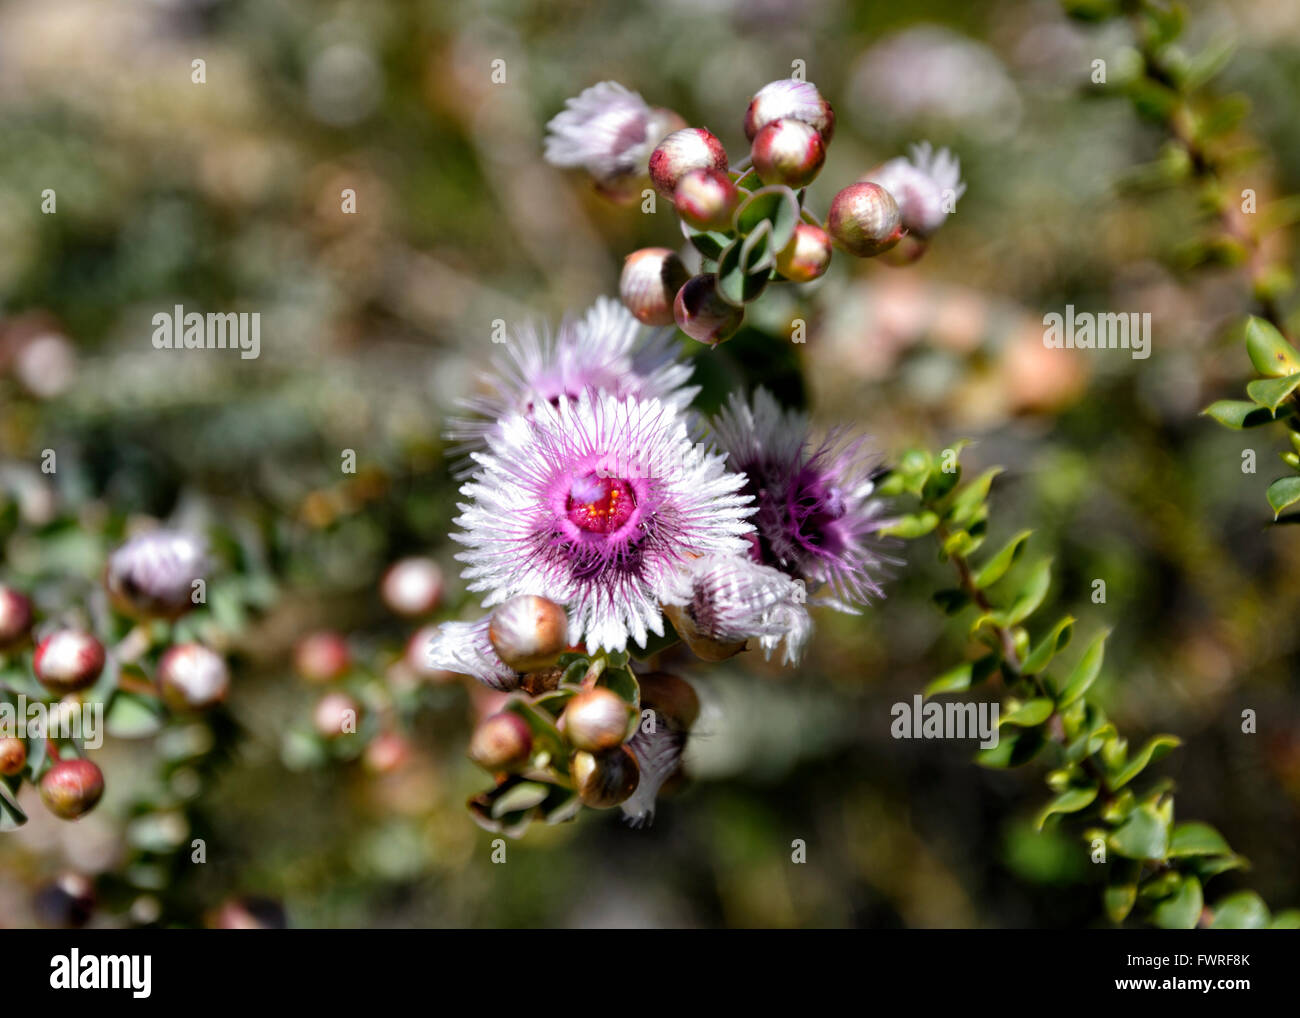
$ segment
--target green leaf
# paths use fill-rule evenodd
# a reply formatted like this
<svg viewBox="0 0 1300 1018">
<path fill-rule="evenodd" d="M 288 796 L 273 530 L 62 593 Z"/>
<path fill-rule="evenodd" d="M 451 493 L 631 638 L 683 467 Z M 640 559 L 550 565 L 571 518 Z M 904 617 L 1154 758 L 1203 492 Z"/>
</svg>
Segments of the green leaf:
<svg viewBox="0 0 1300 1018">
<path fill-rule="evenodd" d="M 949 670 L 927 684 L 923 691 L 925 697 L 943 693 L 964 692 L 987 679 L 997 667 L 1000 660 L 997 654 L 990 654 L 971 662 L 965 662 Z"/>
<path fill-rule="evenodd" d="M 977 512 L 983 504 L 990 490 L 993 479 L 1003 471 L 1003 467 L 992 467 L 982 473 L 966 485 L 959 489 L 946 515 L 956 526 L 965 526 L 976 517 Z"/>
<path fill-rule="evenodd" d="M 1116 854 L 1130 859 L 1145 860 L 1158 860 L 1164 858 L 1168 844 L 1168 831 L 1164 822 L 1151 805 L 1143 805 L 1132 811 L 1124 822 L 1109 838 L 1110 849 Z"/>
<path fill-rule="evenodd" d="M 711 261 L 717 262 L 722 253 L 733 240 L 728 234 L 714 231 L 699 231 L 692 228 L 682 220 L 681 226 L 682 232 L 688 240 L 700 253 L 703 257 Z"/>
<path fill-rule="evenodd" d="M 1300 372 L 1279 378 L 1257 379 L 1247 384 L 1247 394 L 1255 403 L 1266 408 L 1274 414 L 1278 408 L 1300 385 Z"/>
<path fill-rule="evenodd" d="M 1232 850 L 1223 837 L 1211 826 L 1202 822 L 1190 821 L 1175 825 L 1171 830 L 1169 850 L 1167 854 L 1169 858 L 1209 855 L 1230 854 Z"/>
<path fill-rule="evenodd" d="M 1023 530 L 1018 533 L 983 566 L 979 570 L 974 578 L 975 585 L 981 589 L 989 587 L 996 583 L 1019 558 L 1027 541 L 1032 534 L 1032 530 Z"/>
<path fill-rule="evenodd" d="M 545 801 L 549 793 L 549 786 L 541 783 L 524 781 L 514 785 L 492 802 L 490 813 L 493 818 L 499 819 L 507 814 L 531 809 Z"/>
<path fill-rule="evenodd" d="M 1114 923 L 1121 923 L 1130 913 L 1136 901 L 1137 893 L 1137 886 L 1134 882 L 1109 886 L 1105 889 L 1104 896 L 1105 909 L 1108 916 Z"/>
<path fill-rule="evenodd" d="M 1070 675 L 1057 700 L 1058 708 L 1063 708 L 1084 696 L 1099 675 L 1104 656 L 1104 647 L 1109 631 L 1102 632 L 1095 637 Z"/>
<path fill-rule="evenodd" d="M 1242 891 L 1227 896 L 1219 901 L 1214 908 L 1214 916 L 1210 929 L 1256 929 L 1266 927 L 1270 920 L 1269 910 L 1259 895 L 1251 891 Z"/>
<path fill-rule="evenodd" d="M 1010 732 L 999 732 L 999 741 L 995 746 L 980 749 L 977 753 L 975 759 L 978 765 L 990 768 L 1006 768 L 1020 766 L 1030 761 L 1038 752 L 1044 744 L 1045 738 L 1041 728 L 1021 728 Z"/>
<path fill-rule="evenodd" d="M 114 696 L 105 716 L 104 727 L 106 733 L 115 738 L 131 739 L 151 736 L 162 728 L 164 721 L 164 712 L 158 702 L 135 694 L 118 691 Z"/>
<path fill-rule="evenodd" d="M 1048 557 L 1039 560 L 1032 568 L 1030 573 L 1020 588 L 1011 607 L 1003 612 L 998 613 L 998 620 L 1005 626 L 1014 626 L 1030 616 L 1041 604 L 1050 588 L 1052 559 Z"/>
<path fill-rule="evenodd" d="M 1032 727 L 1040 724 L 1050 717 L 1054 709 L 1054 702 L 1048 697 L 1038 697 L 1026 701 L 1013 710 L 1002 716 L 1000 724 L 1022 727 Z"/>
<path fill-rule="evenodd" d="M 1300 909 L 1290 909 L 1279 913 L 1274 916 L 1268 927 L 1270 929 L 1300 929 Z"/>
<path fill-rule="evenodd" d="M 911 539 L 923 536 L 934 530 L 939 521 L 937 514 L 929 510 L 924 510 L 918 513 L 902 515 L 880 529 L 880 533 L 887 536 L 894 536 L 906 539 Z"/>
<path fill-rule="evenodd" d="M 1291 476 L 1277 479 L 1270 484 L 1267 490 L 1266 496 L 1270 506 L 1274 510 L 1275 519 L 1285 510 L 1300 500 L 1300 477 Z"/>
<path fill-rule="evenodd" d="M 717 270 L 717 290 L 720 296 L 733 305 L 740 306 L 757 298 L 766 286 L 769 278 L 769 273 L 766 269 L 756 273 L 747 273 L 741 263 L 747 240 L 738 239 L 727 247 L 720 257 Z"/>
<path fill-rule="evenodd" d="M 12 797 L 6 785 L 0 781 L 0 832 L 4 832 L 14 830 L 24 825 L 27 821 L 27 816 L 18 803 L 15 797 Z"/>
<path fill-rule="evenodd" d="M 800 220 L 800 209 L 797 197 L 790 188 L 782 186 L 772 186 L 758 189 L 742 202 L 734 214 L 733 221 L 737 233 L 744 236 L 759 228 L 759 224 L 765 221 L 770 224 L 771 232 L 770 244 L 774 253 L 782 251 L 789 243 Z"/>
<path fill-rule="evenodd" d="M 1247 322 L 1245 330 L 1247 350 L 1253 366 L 1261 375 L 1271 378 L 1279 378 L 1300 372 L 1300 354 L 1282 336 L 1272 324 L 1256 316 L 1251 316 Z"/>
<path fill-rule="evenodd" d="M 956 614 L 971 604 L 971 597 L 963 590 L 956 588 L 947 588 L 938 591 L 932 595 L 932 600 L 947 616 Z"/>
<path fill-rule="evenodd" d="M 1176 891 L 1155 907 L 1152 918 L 1158 926 L 1165 929 L 1194 929 L 1200 917 L 1203 905 L 1203 896 L 1200 881 L 1194 876 L 1188 876 L 1182 879 Z"/>
<path fill-rule="evenodd" d="M 770 222 L 764 221 L 746 237 L 742 245 L 740 257 L 740 265 L 746 274 L 769 273 L 775 262 L 775 252 L 772 245 L 772 230 Z"/>
<path fill-rule="evenodd" d="M 1110 782 L 1112 789 L 1119 789 L 1138 775 L 1148 764 L 1181 744 L 1181 740 L 1171 735 L 1163 734 L 1152 737 L 1132 759 L 1115 773 Z"/>
<path fill-rule="evenodd" d="M 1039 813 L 1035 822 L 1036 829 L 1041 831 L 1050 817 L 1059 814 L 1075 813 L 1086 808 L 1097 798 L 1098 787 L 1095 783 L 1087 786 L 1067 789 L 1051 800 Z"/>
<path fill-rule="evenodd" d="M 1210 416 L 1221 424 L 1234 430 L 1240 430 L 1261 426 L 1291 415 L 1295 410 L 1290 405 L 1283 407 L 1280 415 L 1272 413 L 1253 402 L 1234 400 L 1220 400 L 1210 405 L 1202 414 Z"/>
<path fill-rule="evenodd" d="M 1065 616 L 1053 628 L 1034 648 L 1026 658 L 1021 667 L 1022 674 L 1034 675 L 1044 670 L 1051 661 L 1053 657 L 1067 646 L 1072 635 L 1075 619 L 1071 616 Z"/>
</svg>

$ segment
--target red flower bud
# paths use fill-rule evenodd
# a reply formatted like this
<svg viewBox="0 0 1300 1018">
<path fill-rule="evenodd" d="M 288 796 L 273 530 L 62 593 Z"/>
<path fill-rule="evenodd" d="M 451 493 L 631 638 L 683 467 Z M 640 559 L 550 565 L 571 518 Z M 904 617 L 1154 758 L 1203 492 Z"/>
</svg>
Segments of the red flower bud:
<svg viewBox="0 0 1300 1018">
<path fill-rule="evenodd" d="M 40 781 L 40 795 L 47 808 L 58 817 L 65 819 L 76 819 L 93 809 L 100 799 L 104 790 L 103 774 L 98 766 L 86 759 L 67 759 L 54 764 Z"/>
<path fill-rule="evenodd" d="M 7 586 L 0 586 L 0 650 L 12 647 L 25 639 L 32 625 L 33 617 L 31 602 L 25 595 Z"/>
<path fill-rule="evenodd" d="M 817 176 L 825 160 L 825 146 L 821 135 L 815 128 L 801 121 L 787 119 L 775 121 L 762 128 L 753 141 L 751 152 L 753 165 L 763 183 L 769 185 L 782 185 L 796 189 L 806 186 Z"/>
<path fill-rule="evenodd" d="M 654 326 L 665 326 L 673 323 L 673 302 L 677 293 L 691 275 L 677 254 L 667 248 L 651 247 L 635 251 L 626 257 L 619 284 L 620 296 L 627 309 L 643 324 Z"/>
<path fill-rule="evenodd" d="M 832 108 L 812 83 L 795 79 L 785 79 L 771 82 L 763 87 L 752 99 L 745 115 L 744 130 L 747 138 L 752 141 L 765 126 L 782 119 L 793 119 L 809 124 L 822 135 L 824 145 L 829 145 L 833 134 L 835 119 Z"/>
<path fill-rule="evenodd" d="M 652 183 L 657 191 L 665 197 L 672 197 L 681 178 L 687 173 L 696 169 L 713 169 L 726 172 L 728 165 L 728 159 L 724 148 L 715 136 L 705 128 L 689 128 L 676 131 L 664 138 L 650 156 L 649 169 Z"/>
<path fill-rule="evenodd" d="M 174 645 L 165 652 L 159 662 L 157 674 L 163 700 L 175 711 L 202 711 L 214 706 L 224 700 L 228 692 L 230 680 L 229 671 L 223 658 L 213 650 L 196 643 Z"/>
<path fill-rule="evenodd" d="M 351 666 L 350 652 L 342 636 L 332 631 L 320 631 L 308 635 L 298 642 L 294 651 L 294 668 L 302 678 L 314 683 L 326 683 L 344 676 Z"/>
<path fill-rule="evenodd" d="M 776 259 L 777 270 L 785 277 L 795 282 L 804 283 L 817 279 L 828 270 L 832 255 L 831 237 L 821 228 L 813 224 L 801 223 L 796 226 L 792 240 Z"/>
<path fill-rule="evenodd" d="M 60 695 L 82 690 L 94 684 L 105 664 L 105 650 L 98 640 L 87 633 L 75 630 L 59 630 L 42 640 L 35 651 L 33 665 L 37 679 L 50 691 Z"/>
<path fill-rule="evenodd" d="M 547 668 L 554 664 L 567 645 L 567 616 L 563 607 L 545 598 L 532 595 L 520 595 L 501 604 L 492 613 L 488 633 L 491 644 L 506 666 L 518 672 L 530 672 Z"/>
<path fill-rule="evenodd" d="M 640 780 L 640 768 L 632 752 L 624 745 L 605 753 L 577 752 L 571 758 L 570 773 L 580 799 L 587 806 L 599 809 L 611 808 L 625 801 L 635 792 Z"/>
<path fill-rule="evenodd" d="M 859 182 L 843 189 L 833 199 L 827 221 L 828 231 L 835 241 L 852 254 L 859 257 L 870 257 L 882 253 L 897 244 L 904 235 L 899 207 L 888 191 L 874 183 Z"/>
<path fill-rule="evenodd" d="M 402 767 L 410 757 L 411 749 L 409 742 L 397 732 L 382 732 L 373 739 L 366 748 L 364 755 L 364 763 L 369 772 L 380 775 L 392 773 Z"/>
<path fill-rule="evenodd" d="M 516 714 L 508 711 L 490 716 L 478 724 L 471 737 L 468 752 L 470 759 L 490 772 L 515 768 L 527 762 L 532 750 L 532 734 L 527 723 Z"/>
<path fill-rule="evenodd" d="M 739 196 L 738 190 L 726 172 L 713 169 L 695 169 L 683 175 L 674 192 L 674 205 L 680 217 L 693 227 L 703 230 L 723 230 L 728 228 Z"/>
<path fill-rule="evenodd" d="M 729 303 L 717 293 L 715 274 L 701 274 L 693 277 L 678 291 L 674 304 L 674 317 L 679 328 L 693 339 L 711 345 L 716 345 L 731 337 L 741 326 L 744 316 L 744 310 Z"/>
<path fill-rule="evenodd" d="M 355 734 L 358 730 L 361 708 L 357 701 L 349 695 L 335 692 L 325 695 L 316 705 L 313 712 L 313 724 L 318 734 L 323 738 L 332 740 L 346 735 Z"/>
<path fill-rule="evenodd" d="M 569 742 L 577 749 L 593 752 L 609 750 L 622 744 L 627 737 L 630 712 L 628 705 L 620 696 L 608 689 L 597 687 L 575 694 L 567 703 L 560 721 L 561 728 Z"/>
<path fill-rule="evenodd" d="M 0 776 L 13 776 L 19 774 L 26 765 L 27 757 L 26 745 L 22 740 L 15 737 L 0 738 Z"/>
<path fill-rule="evenodd" d="M 381 582 L 381 595 L 386 605 L 397 614 L 412 617 L 424 616 L 436 611 L 442 600 L 444 589 L 444 581 L 441 569 L 437 563 L 431 559 L 422 557 L 411 557 L 396 562 L 387 570 Z"/>
</svg>

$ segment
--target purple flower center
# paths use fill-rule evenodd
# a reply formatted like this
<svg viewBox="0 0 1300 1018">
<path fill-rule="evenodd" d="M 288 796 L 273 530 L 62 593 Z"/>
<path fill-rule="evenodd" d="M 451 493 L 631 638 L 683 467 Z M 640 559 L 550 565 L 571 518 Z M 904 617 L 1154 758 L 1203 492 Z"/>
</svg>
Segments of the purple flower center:
<svg viewBox="0 0 1300 1018">
<path fill-rule="evenodd" d="M 628 481 L 592 472 L 573 478 L 565 505 L 567 518 L 577 527 L 588 533 L 606 535 L 614 534 L 628 522 L 636 507 L 636 498 Z"/>
</svg>

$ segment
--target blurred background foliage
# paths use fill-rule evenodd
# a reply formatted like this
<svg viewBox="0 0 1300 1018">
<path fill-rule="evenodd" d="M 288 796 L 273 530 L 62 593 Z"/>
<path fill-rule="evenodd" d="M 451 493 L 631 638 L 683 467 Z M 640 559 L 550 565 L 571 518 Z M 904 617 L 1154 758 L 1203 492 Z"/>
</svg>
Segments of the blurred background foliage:
<svg viewBox="0 0 1300 1018">
<path fill-rule="evenodd" d="M 969 190 L 924 260 L 904 270 L 842 257 L 802 298 L 775 290 L 752 310 L 753 330 L 717 351 L 694 348 L 707 407 L 732 386 L 765 380 L 828 426 L 847 421 L 872 433 L 881 455 L 973 437 L 966 466 L 1006 465 L 993 500 L 992 540 L 1032 526 L 1058 571 L 1048 611 L 1072 610 L 1090 628 L 1114 626 L 1101 687 L 1107 712 L 1132 738 L 1167 729 L 1187 740 L 1160 768 L 1178 781 L 1180 810 L 1216 825 L 1255 866 L 1240 882 L 1282 907 L 1300 900 L 1299 542 L 1291 527 L 1271 527 L 1261 497 L 1281 435 L 1225 432 L 1197 412 L 1240 387 L 1245 362 L 1226 326 L 1250 307 L 1249 289 L 1233 269 L 1185 271 L 1200 212 L 1188 191 L 1139 186 L 1164 137 L 1089 75 L 1094 58 L 1120 67 L 1132 54 L 1122 23 L 1093 29 L 1067 20 L 1054 0 L 756 0 L 440 2 L 436 0 L 9 0 L 0 7 L 0 488 L 4 576 L 59 584 L 60 573 L 95 579 L 99 541 L 137 517 L 198 520 L 226 536 L 236 572 L 277 589 L 231 617 L 237 680 L 211 774 L 179 795 L 158 776 L 159 738 L 112 739 L 96 755 L 109 780 L 104 805 L 74 825 L 32 809 L 28 827 L 0 837 L 0 926 L 60 921 L 47 886 L 70 870 L 98 883 L 97 925 L 203 922 L 234 896 L 279 900 L 293 925 L 1076 926 L 1100 922 L 1099 882 L 1076 835 L 1032 832 L 1038 777 L 975 768 L 971 745 L 891 740 L 889 710 L 962 655 L 962 634 L 928 600 L 950 578 L 923 542 L 901 549 L 885 602 L 861 618 L 823 614 L 809 659 L 786 671 L 746 654 L 719 667 L 672 661 L 699 689 L 705 707 L 687 762 L 693 780 L 639 832 L 606 813 L 530 832 L 499 866 L 463 806 L 487 781 L 463 756 L 483 696 L 450 681 L 403 688 L 412 754 L 380 777 L 353 761 L 313 765 L 283 748 L 315 698 L 289 666 L 294 640 L 321 626 L 348 632 L 359 671 L 380 675 L 415 627 L 391 618 L 375 593 L 385 565 L 404 554 L 432 554 L 453 579 L 444 617 L 478 612 L 457 585 L 448 531 L 456 497 L 440 438 L 443 416 L 488 360 L 492 320 L 556 319 L 615 289 L 621 256 L 640 246 L 678 244 L 674 212 L 617 209 L 539 159 L 544 123 L 584 86 L 612 77 L 743 150 L 741 119 L 750 94 L 800 61 L 839 114 L 836 142 L 809 202 L 821 211 L 837 189 L 922 137 L 959 154 Z M 1188 46 L 1236 41 L 1220 87 L 1247 95 L 1260 156 L 1239 171 L 1264 200 L 1300 190 L 1300 4 L 1287 0 L 1190 3 Z M 153 350 L 151 316 L 180 303 L 190 310 L 261 311 L 262 356 Z M 1041 315 L 1064 307 L 1153 313 L 1153 355 L 1045 350 Z M 164 862 L 193 836 L 207 839 L 207 863 Z M 776 338 L 796 313 L 811 325 L 803 348 Z M 1241 450 L 1253 440 L 1260 473 L 1243 475 Z M 71 534 L 93 535 L 78 554 L 58 558 Z M 1259 735 L 1240 734 L 1242 709 L 1258 711 Z M 55 476 L 38 471 L 44 448 L 59 451 Z M 355 189 L 357 215 L 340 211 L 342 189 Z M 357 474 L 340 472 L 344 449 L 357 451 Z M 807 843 L 807 864 L 790 863 L 794 839 Z M 56 190 L 57 213 L 41 214 L 44 189 Z M 191 82 L 192 60 L 206 61 L 206 84 Z M 1106 580 L 1106 604 L 1090 601 L 1095 578 Z"/>
</svg>

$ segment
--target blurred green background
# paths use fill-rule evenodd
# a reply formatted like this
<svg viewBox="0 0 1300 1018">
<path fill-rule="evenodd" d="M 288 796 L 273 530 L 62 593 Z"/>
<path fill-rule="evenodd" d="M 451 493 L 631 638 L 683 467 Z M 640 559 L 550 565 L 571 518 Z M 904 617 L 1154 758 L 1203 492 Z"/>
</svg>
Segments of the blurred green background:
<svg viewBox="0 0 1300 1018">
<path fill-rule="evenodd" d="M 823 614 L 806 662 L 785 671 L 748 654 L 717 667 L 675 659 L 706 704 L 687 762 L 693 780 L 641 831 L 596 812 L 511 843 L 503 866 L 462 805 L 489 780 L 463 757 L 476 699 L 455 682 L 404 690 L 413 757 L 378 778 L 357 763 L 299 760 L 284 745 L 316 695 L 291 675 L 290 649 L 304 631 L 342 629 L 367 669 L 396 656 L 414 627 L 389 617 L 375 593 L 385 565 L 402 555 L 431 553 L 451 579 L 448 614 L 470 616 L 446 536 L 457 495 L 443 458 L 442 419 L 490 357 L 492 320 L 555 319 L 615 290 L 624 253 L 680 241 L 673 212 L 617 208 L 539 158 L 545 122 L 584 87 L 610 77 L 716 133 L 738 159 L 748 97 L 800 61 L 839 115 L 834 145 L 809 202 L 823 212 L 835 191 L 922 138 L 959 155 L 968 192 L 922 262 L 904 269 L 840 258 L 808 293 L 765 296 L 750 320 L 773 333 L 798 313 L 812 330 L 799 350 L 774 338 L 695 350 L 709 398 L 761 376 L 806 399 L 818 423 L 866 429 L 885 461 L 910 444 L 976 439 L 966 465 L 1008 467 L 995 489 L 992 539 L 1034 526 L 1036 547 L 1054 553 L 1058 580 L 1046 609 L 1075 612 L 1083 635 L 1114 626 L 1101 690 L 1107 712 L 1131 738 L 1171 730 L 1187 741 L 1159 767 L 1178 781 L 1180 814 L 1214 823 L 1255 866 L 1215 886 L 1250 885 L 1279 907 L 1300 902 L 1299 537 L 1270 523 L 1263 497 L 1281 435 L 1225 432 L 1197 414 L 1211 399 L 1238 394 L 1247 362 L 1225 328 L 1250 306 L 1235 272 L 1178 268 L 1201 215 L 1190 193 L 1137 188 L 1134 169 L 1156 158 L 1163 136 L 1087 76 L 1094 58 L 1122 64 L 1130 43 L 1122 28 L 1077 26 L 1052 1 L 872 3 L 843 0 L 659 0 L 653 3 L 232 0 L 10 0 L 0 6 L 0 567 L 11 578 L 72 572 L 93 581 L 103 548 L 78 546 L 77 533 L 110 533 L 138 516 L 197 519 L 242 541 L 236 571 L 275 579 L 277 593 L 255 612 L 232 614 L 237 685 L 200 795 L 159 784 L 157 739 L 111 740 L 97 755 L 110 784 L 103 806 L 74 825 L 33 810 L 27 828 L 0 836 L 0 926 L 50 921 L 36 906 L 40 889 L 69 869 L 99 881 L 98 925 L 201 922 L 233 895 L 280 900 L 294 926 L 1081 926 L 1100 922 L 1100 876 L 1074 832 L 1033 833 L 1028 819 L 1045 796 L 1039 771 L 982 772 L 967 745 L 890 739 L 890 708 L 961 657 L 963 632 L 928 601 L 950 578 L 924 542 L 901 548 L 885 602 L 861 617 Z M 1240 172 L 1263 199 L 1300 190 L 1300 3 L 1241 0 L 1190 4 L 1188 45 L 1238 41 L 1221 86 L 1249 95 L 1261 157 Z M 261 356 L 153 350 L 151 317 L 174 306 L 262 312 Z M 1153 313 L 1153 356 L 1045 351 L 1041 315 L 1064 307 Z M 207 839 L 207 863 L 159 862 L 191 836 Z M 160 832 L 129 821 L 163 813 L 183 818 Z M 37 470 L 43 448 L 60 450 L 56 476 Z M 1244 708 L 1259 712 L 1258 735 L 1240 734 Z M 356 450 L 359 473 L 339 473 L 343 449 Z M 1259 473 L 1242 474 L 1244 447 L 1257 451 Z M 357 215 L 340 211 L 342 189 L 355 189 Z M 57 213 L 41 213 L 43 190 L 55 189 Z M 1096 578 L 1106 580 L 1106 604 L 1089 599 Z M 794 840 L 806 843 L 807 863 L 790 863 Z"/>
</svg>

